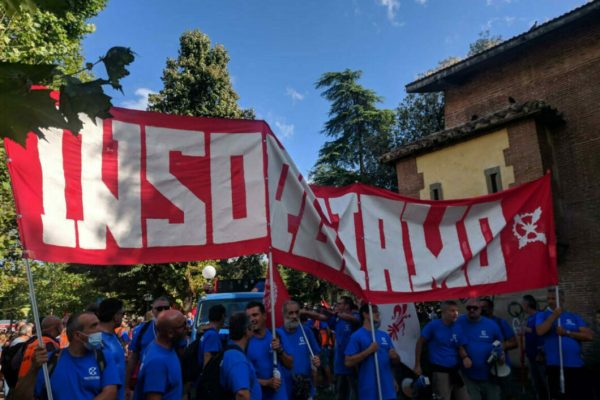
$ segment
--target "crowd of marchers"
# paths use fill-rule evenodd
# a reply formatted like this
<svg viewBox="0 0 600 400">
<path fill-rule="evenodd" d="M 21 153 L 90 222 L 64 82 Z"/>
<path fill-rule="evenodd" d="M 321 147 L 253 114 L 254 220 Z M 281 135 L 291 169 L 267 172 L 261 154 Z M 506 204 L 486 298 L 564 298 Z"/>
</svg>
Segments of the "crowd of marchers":
<svg viewBox="0 0 600 400">
<path fill-rule="evenodd" d="M 600 324 L 600 314 L 590 327 L 579 315 L 565 310 L 565 296 L 561 295 L 561 307 L 557 307 L 556 290 L 548 289 L 546 310 L 539 310 L 534 296 L 526 295 L 521 300 L 527 319 L 516 332 L 506 321 L 494 315 L 494 301 L 488 298 L 466 300 L 466 314 L 459 317 L 459 304 L 453 301 L 441 302 L 439 316 L 431 312 L 431 320 L 425 324 L 416 343 L 414 369 L 407 366 L 395 350 L 393 340 L 380 327 L 380 315 L 377 305 L 356 305 L 350 296 L 342 296 L 333 308 L 302 307 L 296 300 L 283 304 L 283 325 L 274 330 L 267 328 L 267 313 L 262 302 L 250 301 L 244 311 L 227 316 L 224 305 L 215 304 L 208 311 L 208 323 L 194 341 L 190 339 L 191 320 L 173 307 L 168 297 L 159 297 L 152 302 L 151 317 L 128 330 L 124 321 L 124 303 L 117 299 L 106 299 L 98 305 L 64 319 L 48 316 L 41 321 L 41 344 L 31 324 L 22 323 L 2 347 L 1 367 L 7 398 L 21 400 L 48 399 L 44 370 L 48 372 L 52 397 L 57 400 L 158 399 L 190 400 L 203 399 L 313 399 L 322 396 L 344 400 L 397 399 L 494 400 L 519 398 L 521 388 L 511 367 L 518 364 L 509 358 L 509 350 L 521 347 L 530 378 L 526 385 L 536 399 L 600 399 L 597 376 L 594 380 L 582 357 L 582 343 L 593 340 Z"/>
</svg>

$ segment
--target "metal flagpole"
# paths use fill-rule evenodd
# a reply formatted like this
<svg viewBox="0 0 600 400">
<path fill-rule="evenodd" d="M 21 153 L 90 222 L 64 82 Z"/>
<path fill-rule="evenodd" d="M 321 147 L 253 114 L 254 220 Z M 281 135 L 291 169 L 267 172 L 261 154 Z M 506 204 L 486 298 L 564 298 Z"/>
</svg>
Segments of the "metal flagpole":
<svg viewBox="0 0 600 400">
<path fill-rule="evenodd" d="M 270 306 L 272 333 L 272 337 L 274 338 L 276 337 L 275 306 L 274 287 L 273 272 L 273 268 L 272 253 L 273 252 L 269 251 L 269 266 L 268 264 L 269 272 L 268 270 L 269 276 L 269 288 Z M 277 366 L 277 353 L 273 350 L 273 367 L 275 372 Z"/>
<path fill-rule="evenodd" d="M 28 258 L 24 257 L 29 286 L 29 292 L 32 308 L 38 343 L 40 347 L 44 347 L 44 344 L 42 338 L 41 322 L 40 321 L 38 307 L 35 295 L 34 284 L 30 266 Z M 45 362 L 42 366 L 43 370 L 43 374 L 45 383 L 47 396 L 48 400 L 53 400 L 49 373 L 48 368 L 48 364 Z"/>
<path fill-rule="evenodd" d="M 559 354 L 560 376 L 560 389 L 562 394 L 566 393 L 565 392 L 565 385 L 564 370 L 563 359 L 562 340 L 562 336 L 558 335 L 559 349 Z M 556 307 L 560 309 L 560 304 L 559 289 L 558 284 L 555 288 L 556 303 Z M 557 323 L 558 327 L 561 327 L 560 314 L 557 319 Z"/>
<path fill-rule="evenodd" d="M 378 355 L 375 351 L 374 356 L 375 366 L 377 383 L 378 395 L 378 400 L 383 400 L 381 384 L 380 370 L 379 368 Z M 372 342 L 377 343 L 376 339 L 374 323 L 372 307 L 372 303 L 368 303 L 369 312 L 371 329 L 372 337 Z"/>
<path fill-rule="evenodd" d="M 315 369 L 314 365 L 312 363 L 312 358 L 316 357 L 315 356 L 315 355 L 309 341 L 304 329 L 304 328 L 301 322 L 300 321 L 299 326 L 300 328 L 307 346 L 308 346 L 309 352 L 311 356 L 311 368 L 314 369 Z"/>
</svg>

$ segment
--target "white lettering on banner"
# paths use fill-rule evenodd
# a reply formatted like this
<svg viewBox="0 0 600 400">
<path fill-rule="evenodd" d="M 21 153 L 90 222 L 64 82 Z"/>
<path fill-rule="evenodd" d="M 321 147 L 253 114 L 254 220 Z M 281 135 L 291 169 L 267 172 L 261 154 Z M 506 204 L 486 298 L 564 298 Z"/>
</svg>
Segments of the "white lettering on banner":
<svg viewBox="0 0 600 400">
<path fill-rule="evenodd" d="M 471 251 L 473 256 L 467 265 L 467 274 L 471 285 L 485 284 L 506 281 L 507 279 L 505 258 L 502 251 L 500 233 L 506 225 L 506 221 L 502 209 L 500 201 L 477 204 L 473 205 L 470 209 L 466 217 L 464 222 Z M 482 227 L 484 221 L 489 229 L 487 233 L 492 239 L 488 244 Z M 484 251 L 487 252 L 487 265 L 482 265 L 480 254 Z"/>
<path fill-rule="evenodd" d="M 268 135 L 267 139 L 268 159 L 269 187 L 271 222 L 271 238 L 273 247 L 280 250 L 288 252 L 291 248 L 293 237 L 289 224 L 290 218 L 297 217 L 300 212 L 304 190 L 298 178 L 300 175 L 294 164 L 289 165 L 283 159 L 285 153 L 278 148 L 275 138 Z"/>
<path fill-rule="evenodd" d="M 360 196 L 364 236 L 365 251 L 368 274 L 369 289 L 373 291 L 383 291 L 410 292 L 410 284 L 406 260 L 403 245 L 403 237 L 400 217 L 404 202 L 376 196 L 362 195 Z M 388 271 L 391 288 L 387 287 L 385 271 Z M 385 239 L 385 247 L 382 246 L 381 233 Z M 383 232 L 380 232 L 380 221 L 383 221 Z"/>
<path fill-rule="evenodd" d="M 358 258 L 356 242 L 356 230 L 354 217 L 358 210 L 358 197 L 356 193 L 349 193 L 339 197 L 329 198 L 328 200 L 332 213 L 339 217 L 339 224 L 337 233 L 344 246 L 343 258 L 345 265 L 345 272 L 349 275 L 359 284 L 362 289 L 366 289 L 365 276 L 364 271 L 361 270 L 360 262 Z M 320 203 L 324 204 L 324 199 L 319 199 Z"/>
<path fill-rule="evenodd" d="M 339 271 L 342 266 L 342 258 L 341 253 L 335 244 L 336 234 L 335 230 L 330 226 L 323 223 L 321 216 L 314 205 L 315 198 L 311 196 L 312 190 L 308 195 L 306 200 L 307 204 L 301 217 L 300 224 L 294 244 L 292 253 L 325 264 Z"/>
<path fill-rule="evenodd" d="M 265 186 L 263 168 L 263 157 L 262 136 L 260 132 L 238 134 L 222 133 L 210 135 L 211 151 L 211 187 L 213 226 L 213 239 L 215 243 L 226 243 L 263 237 L 267 234 Z M 239 205 L 247 210 L 244 217 L 234 218 L 233 190 L 232 161 L 233 156 L 243 157 L 243 187 L 234 188 L 245 193 L 245 204 Z"/>
<path fill-rule="evenodd" d="M 431 289 L 433 283 L 440 287 L 444 281 L 448 287 L 463 287 L 467 285 L 464 273 L 460 268 L 465 261 L 461 251 L 456 224 L 464 215 L 467 207 L 446 207 L 444 214 L 438 228 L 442 246 L 437 256 L 427 247 L 424 225 L 426 219 L 431 208 L 429 204 L 408 203 L 402 218 L 407 224 L 415 269 L 415 274 L 412 278 L 413 291 L 423 291 Z"/>
<path fill-rule="evenodd" d="M 65 191 L 65 178 L 62 147 L 63 143 L 63 131 L 58 129 L 41 129 L 46 139 L 38 141 L 38 150 L 42 174 L 42 186 L 43 208 L 42 220 L 43 240 L 45 244 L 74 248 L 76 245 L 76 238 L 75 221 L 67 218 L 67 211 Z"/>
<path fill-rule="evenodd" d="M 88 118 L 84 118 L 84 124 L 81 149 L 82 153 L 81 172 L 83 209 L 84 221 L 78 221 L 79 245 L 84 249 L 106 249 L 107 227 L 120 248 L 142 248 L 140 177 L 141 150 L 139 125 L 113 121 L 113 140 L 118 141 L 118 196 L 114 196 L 102 180 L 102 155 L 103 143 L 103 125 L 102 120 L 98 119 L 96 125 Z"/>
<path fill-rule="evenodd" d="M 183 155 L 201 157 L 205 156 L 204 141 L 204 132 L 190 131 L 153 127 L 147 126 L 146 131 L 146 177 L 149 182 L 176 207 L 182 211 L 184 216 L 183 223 L 172 223 L 167 219 L 147 219 L 147 247 L 194 245 L 201 245 L 206 244 L 206 205 L 198 197 L 178 180 L 170 171 L 170 154 L 174 151 L 180 151 Z"/>
</svg>

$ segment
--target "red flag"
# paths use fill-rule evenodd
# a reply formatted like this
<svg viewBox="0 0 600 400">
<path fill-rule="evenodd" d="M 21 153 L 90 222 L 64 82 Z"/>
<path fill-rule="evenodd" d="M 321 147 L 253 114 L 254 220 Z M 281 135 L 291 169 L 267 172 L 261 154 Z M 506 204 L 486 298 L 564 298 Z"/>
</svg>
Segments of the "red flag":
<svg viewBox="0 0 600 400">
<path fill-rule="evenodd" d="M 283 326 L 283 311 L 282 313 L 283 304 L 290 299 L 287 289 L 279 273 L 278 269 L 274 266 L 273 281 L 274 288 L 273 292 L 275 316 L 275 321 L 276 327 Z M 267 327 L 271 329 L 271 303 L 270 288 L 269 269 L 267 269 L 267 274 L 265 284 L 265 289 L 263 299 L 263 304 L 265 305 L 267 316 Z"/>
</svg>

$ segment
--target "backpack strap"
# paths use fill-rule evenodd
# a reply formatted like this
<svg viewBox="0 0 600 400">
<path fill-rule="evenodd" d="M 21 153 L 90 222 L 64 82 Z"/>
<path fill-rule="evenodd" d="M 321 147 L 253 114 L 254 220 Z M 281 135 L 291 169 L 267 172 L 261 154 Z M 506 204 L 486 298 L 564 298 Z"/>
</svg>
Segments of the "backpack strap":
<svg viewBox="0 0 600 400">
<path fill-rule="evenodd" d="M 149 321 L 145 322 L 140 329 L 139 333 L 136 339 L 136 347 L 139 351 L 141 354 L 141 348 L 140 350 L 142 338 L 145 333 L 148 329 L 150 325 L 152 322 L 152 320 Z"/>
<path fill-rule="evenodd" d="M 100 349 L 96 349 L 95 351 L 94 349 L 94 354 L 96 361 L 98 364 L 101 375 L 102 374 L 106 366 L 106 360 L 103 351 Z"/>
</svg>

